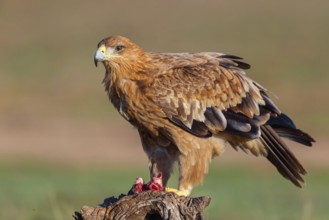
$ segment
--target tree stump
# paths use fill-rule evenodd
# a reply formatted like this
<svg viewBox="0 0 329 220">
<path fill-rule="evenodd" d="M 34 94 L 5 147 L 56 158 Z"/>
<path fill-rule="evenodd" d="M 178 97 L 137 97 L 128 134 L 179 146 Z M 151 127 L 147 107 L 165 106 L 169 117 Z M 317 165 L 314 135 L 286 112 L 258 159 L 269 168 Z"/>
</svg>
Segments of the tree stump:
<svg viewBox="0 0 329 220">
<path fill-rule="evenodd" d="M 203 219 L 201 213 L 209 204 L 212 198 L 208 197 L 200 197 L 196 198 L 179 196 L 173 193 L 169 193 L 156 191 L 146 191 L 132 195 L 120 195 L 118 198 L 112 197 L 105 199 L 104 202 L 97 207 L 93 208 L 94 207 L 83 206 L 80 212 L 75 212 L 74 217 L 75 220 L 125 220 L 123 219 L 132 220 L 158 220 L 162 219 L 166 220 L 173 219 L 171 220 L 188 219 L 199 220 Z"/>
</svg>

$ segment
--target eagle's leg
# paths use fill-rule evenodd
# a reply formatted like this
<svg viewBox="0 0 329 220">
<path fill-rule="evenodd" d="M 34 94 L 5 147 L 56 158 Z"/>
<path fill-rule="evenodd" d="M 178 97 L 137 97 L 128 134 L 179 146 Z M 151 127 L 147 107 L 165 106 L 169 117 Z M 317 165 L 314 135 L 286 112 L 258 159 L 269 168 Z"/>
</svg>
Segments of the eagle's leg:
<svg viewBox="0 0 329 220">
<path fill-rule="evenodd" d="M 168 151 L 164 149 L 159 148 L 151 155 L 150 160 L 150 164 L 149 164 L 151 180 L 148 184 L 155 185 L 159 184 L 159 180 L 162 176 L 162 189 L 167 192 L 172 192 L 180 196 L 186 196 L 189 194 L 184 191 L 167 187 L 166 186 L 173 169 L 174 162 L 177 160 L 177 152 L 173 151 Z"/>
<path fill-rule="evenodd" d="M 205 148 L 203 151 L 192 151 L 188 153 L 190 154 L 184 155 L 183 154 L 179 156 L 179 190 L 186 193 L 188 195 L 190 194 L 194 186 L 195 186 L 203 182 L 205 174 L 209 171 L 208 170 L 209 164 L 212 158 L 212 154 L 211 151 L 207 151 Z"/>
<path fill-rule="evenodd" d="M 178 157 L 179 152 L 178 148 L 169 141 L 167 139 L 158 137 L 156 138 L 152 137 L 149 133 L 142 129 L 139 129 L 139 132 L 144 150 L 148 156 L 149 160 L 150 182 L 146 184 L 157 185 L 159 184 L 159 181 L 161 181 L 161 186 L 163 191 L 165 189 L 168 181 L 172 172 L 174 164 Z"/>
<path fill-rule="evenodd" d="M 167 150 L 168 149 L 159 147 L 150 154 L 149 155 L 149 168 L 151 181 L 153 181 L 154 177 L 159 177 L 161 174 L 162 178 L 162 184 L 164 190 L 166 186 L 172 172 L 174 163 L 176 159 L 175 155 L 174 155 L 167 151 Z"/>
</svg>

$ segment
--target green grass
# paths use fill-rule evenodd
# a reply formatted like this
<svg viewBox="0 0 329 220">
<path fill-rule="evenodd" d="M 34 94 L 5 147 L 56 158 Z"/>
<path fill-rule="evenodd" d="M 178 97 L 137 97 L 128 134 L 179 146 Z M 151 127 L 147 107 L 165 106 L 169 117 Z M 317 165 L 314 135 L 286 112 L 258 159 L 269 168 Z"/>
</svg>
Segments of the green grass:
<svg viewBox="0 0 329 220">
<path fill-rule="evenodd" d="M 147 178 L 146 169 L 139 169 L 131 170 L 121 167 L 94 168 L 58 167 L 41 164 L 26 164 L 15 165 L 1 164 L 0 169 L 0 219 L 25 219 L 30 220 L 52 219 L 57 220 L 70 219 L 74 211 L 78 210 L 84 205 L 94 206 L 102 202 L 105 197 L 114 196 L 127 192 L 137 174 Z M 329 201 L 329 193 L 327 189 L 329 179 L 327 171 L 321 170 L 312 170 L 312 174 L 307 177 L 307 186 L 301 190 L 294 187 L 288 182 L 284 180 L 273 170 L 266 171 L 248 167 L 232 167 L 226 165 L 212 169 L 204 184 L 193 191 L 193 196 L 207 195 L 212 197 L 212 202 L 205 212 L 206 219 L 281 219 L 297 220 L 318 219 L 327 219 L 329 212 L 327 208 Z M 169 185 L 176 187 L 175 176 Z"/>
</svg>

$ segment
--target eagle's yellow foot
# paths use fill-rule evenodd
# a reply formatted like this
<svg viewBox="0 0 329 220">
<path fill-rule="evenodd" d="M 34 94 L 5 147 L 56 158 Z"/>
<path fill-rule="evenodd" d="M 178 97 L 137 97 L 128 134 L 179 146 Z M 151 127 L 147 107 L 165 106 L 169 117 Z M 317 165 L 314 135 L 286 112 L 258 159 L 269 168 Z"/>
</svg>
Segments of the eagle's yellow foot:
<svg viewBox="0 0 329 220">
<path fill-rule="evenodd" d="M 182 191 L 177 189 L 166 187 L 165 190 L 165 192 L 172 192 L 178 195 L 179 196 L 187 196 L 190 194 L 186 191 Z"/>
</svg>

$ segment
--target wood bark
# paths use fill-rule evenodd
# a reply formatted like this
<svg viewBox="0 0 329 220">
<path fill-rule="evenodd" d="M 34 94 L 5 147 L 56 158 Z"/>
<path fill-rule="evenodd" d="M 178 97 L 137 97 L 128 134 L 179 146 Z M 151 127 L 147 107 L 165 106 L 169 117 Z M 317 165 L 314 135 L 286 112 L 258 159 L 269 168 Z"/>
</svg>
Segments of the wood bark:
<svg viewBox="0 0 329 220">
<path fill-rule="evenodd" d="M 75 212 L 73 216 L 75 220 L 158 220 L 162 219 L 167 220 L 177 220 L 181 219 L 202 220 L 202 212 L 209 204 L 212 198 L 208 197 L 199 197 L 195 198 L 189 197 L 179 196 L 173 193 L 169 193 L 156 191 L 147 191 L 132 195 L 121 195 L 117 198 L 111 197 L 104 200 L 103 204 L 96 207 L 83 206 L 80 212 Z"/>
</svg>

